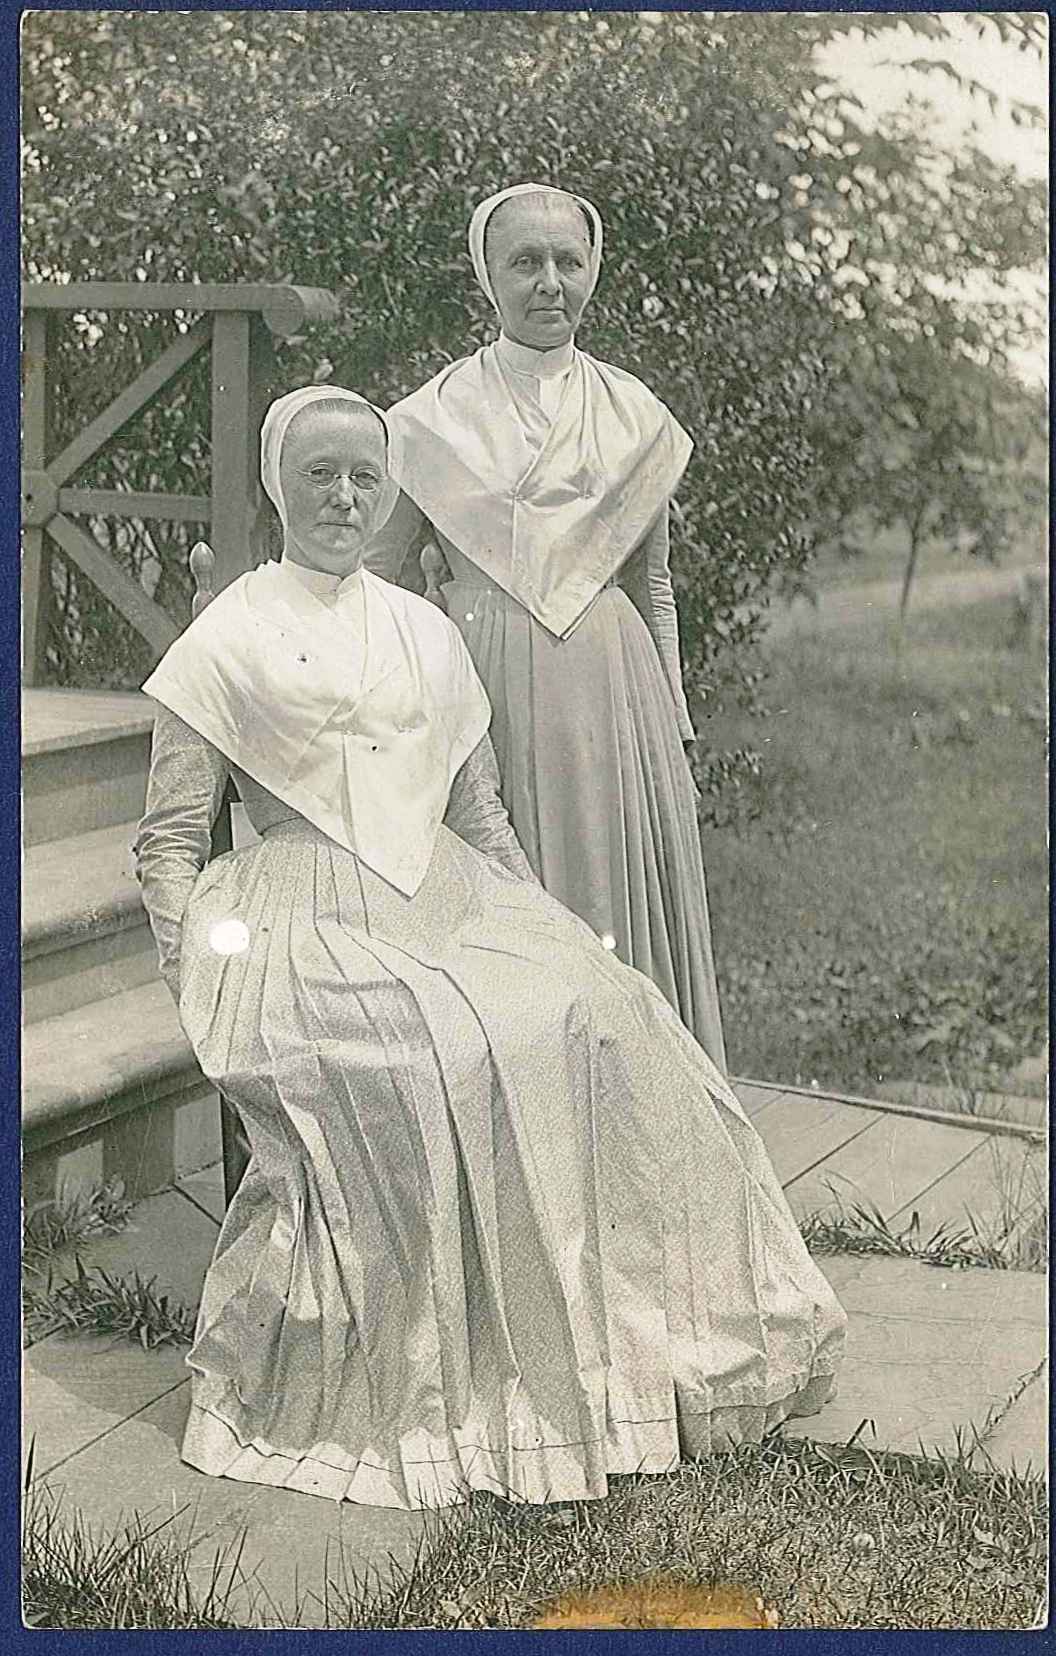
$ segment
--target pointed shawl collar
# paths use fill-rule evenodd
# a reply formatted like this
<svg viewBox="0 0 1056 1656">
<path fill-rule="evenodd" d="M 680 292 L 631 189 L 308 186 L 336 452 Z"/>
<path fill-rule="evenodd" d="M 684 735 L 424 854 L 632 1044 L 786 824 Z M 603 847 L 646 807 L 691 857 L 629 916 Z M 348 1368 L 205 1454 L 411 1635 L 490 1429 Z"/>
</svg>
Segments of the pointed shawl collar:
<svg viewBox="0 0 1056 1656">
<path fill-rule="evenodd" d="M 253 778 L 407 896 L 415 893 L 426 873 L 455 774 L 489 728 L 490 706 L 457 630 L 435 606 L 366 572 L 343 584 L 337 603 L 330 608 L 280 564 L 270 562 L 241 577 L 220 593 L 169 650 L 143 687 Z"/>
<path fill-rule="evenodd" d="M 692 451 L 691 440 L 666 407 L 633 375 L 575 349 L 560 404 L 541 449 L 532 451 L 516 408 L 516 390 L 494 343 L 455 363 L 387 411 L 386 422 L 401 438 L 397 482 L 445 537 L 494 581 L 522 603 L 554 635 L 564 637 L 649 528 L 676 488 Z"/>
</svg>

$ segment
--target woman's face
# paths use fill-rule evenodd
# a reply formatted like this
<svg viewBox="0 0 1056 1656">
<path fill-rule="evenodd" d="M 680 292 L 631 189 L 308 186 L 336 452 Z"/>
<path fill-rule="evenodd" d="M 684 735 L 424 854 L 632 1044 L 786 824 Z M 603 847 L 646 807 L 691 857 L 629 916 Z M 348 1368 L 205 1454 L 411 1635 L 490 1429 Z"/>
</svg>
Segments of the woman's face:
<svg viewBox="0 0 1056 1656">
<path fill-rule="evenodd" d="M 572 337 L 590 293 L 591 250 L 584 213 L 568 198 L 543 195 L 526 195 L 503 202 L 491 216 L 485 231 L 485 259 L 505 333 L 520 344 L 543 350 L 562 345 Z"/>
<path fill-rule="evenodd" d="M 385 436 L 379 419 L 368 409 L 349 404 L 348 409 L 306 408 L 294 417 L 285 436 L 280 459 L 280 482 L 287 515 L 285 555 L 295 562 L 331 574 L 346 576 L 358 568 L 376 519 L 386 476 Z"/>
</svg>

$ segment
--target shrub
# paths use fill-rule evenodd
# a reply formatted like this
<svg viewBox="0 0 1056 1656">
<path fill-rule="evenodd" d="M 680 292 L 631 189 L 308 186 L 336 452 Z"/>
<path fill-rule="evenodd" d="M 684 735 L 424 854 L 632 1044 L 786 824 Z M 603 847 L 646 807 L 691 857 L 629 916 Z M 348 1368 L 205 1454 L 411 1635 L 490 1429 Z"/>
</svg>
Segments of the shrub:
<svg viewBox="0 0 1056 1656">
<path fill-rule="evenodd" d="M 488 192 L 521 177 L 561 183 L 592 196 L 606 222 L 606 266 L 581 336 L 585 348 L 641 374 L 691 431 L 698 447 L 681 495 L 673 550 L 690 691 L 752 698 L 756 683 L 746 651 L 773 590 L 806 565 L 805 523 L 815 463 L 805 413 L 819 393 L 830 322 L 820 285 L 808 285 L 785 249 L 789 220 L 756 187 L 761 177 L 780 184 L 798 163 L 775 139 L 776 121 L 702 27 L 691 41 L 623 14 L 589 21 L 563 14 L 443 14 L 325 13 L 49 14 L 30 16 L 23 36 L 26 107 L 25 260 L 31 278 L 252 282 L 296 278 L 343 294 L 343 321 L 281 348 L 279 378 L 284 387 L 329 375 L 387 403 L 491 335 L 491 313 L 473 281 L 464 240 L 470 209 Z M 100 486 L 189 491 L 207 487 L 207 384 L 190 372 L 84 479 Z M 135 638 L 57 557 L 58 611 L 49 646 L 50 673 L 58 682 L 134 683 L 150 665 Z M 157 347 L 162 325 L 100 315 L 84 318 L 58 359 L 57 442 Z M 182 620 L 187 613 L 186 551 L 197 530 L 151 525 L 150 535 L 111 536 L 110 552 Z M 709 791 L 736 779 L 747 758 L 717 755 L 703 779 Z"/>
</svg>

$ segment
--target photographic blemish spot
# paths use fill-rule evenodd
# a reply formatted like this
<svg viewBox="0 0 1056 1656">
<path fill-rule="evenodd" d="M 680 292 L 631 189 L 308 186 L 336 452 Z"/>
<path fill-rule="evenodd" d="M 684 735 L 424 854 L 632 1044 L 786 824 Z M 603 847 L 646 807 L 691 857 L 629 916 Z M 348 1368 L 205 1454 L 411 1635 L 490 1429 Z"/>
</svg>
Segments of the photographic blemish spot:
<svg viewBox="0 0 1056 1656">
<path fill-rule="evenodd" d="M 244 922 L 236 918 L 229 918 L 217 922 L 209 929 L 208 939 L 210 948 L 216 953 L 222 956 L 231 956 L 247 951 L 250 941 L 250 932 Z"/>
</svg>

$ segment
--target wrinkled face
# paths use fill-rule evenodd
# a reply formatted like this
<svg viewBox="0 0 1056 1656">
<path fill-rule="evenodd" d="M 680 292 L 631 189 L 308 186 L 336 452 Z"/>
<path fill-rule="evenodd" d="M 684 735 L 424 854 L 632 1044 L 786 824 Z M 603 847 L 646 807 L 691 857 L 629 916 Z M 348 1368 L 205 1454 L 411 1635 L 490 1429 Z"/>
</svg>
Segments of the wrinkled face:
<svg viewBox="0 0 1056 1656">
<path fill-rule="evenodd" d="M 485 234 L 485 259 L 505 333 L 520 344 L 543 350 L 564 344 L 573 335 L 587 300 L 590 282 L 591 250 L 586 220 L 582 211 L 568 198 L 542 195 L 526 195 L 503 202 L 490 217 Z"/>
<path fill-rule="evenodd" d="M 358 567 L 378 514 L 387 473 L 384 431 L 378 418 L 367 409 L 351 405 L 337 409 L 310 406 L 296 415 L 287 430 L 280 459 L 280 483 L 287 510 L 286 556 L 298 563 L 331 574 L 346 576 Z"/>
</svg>

